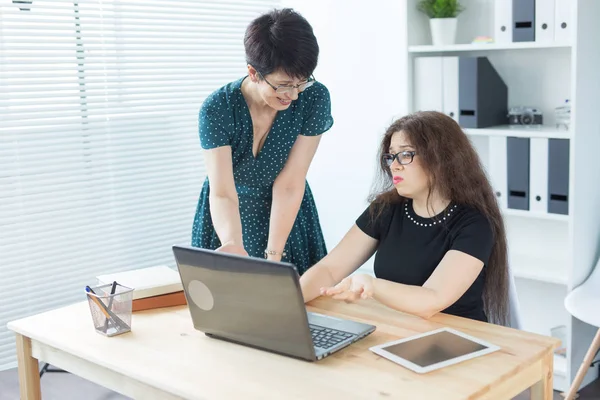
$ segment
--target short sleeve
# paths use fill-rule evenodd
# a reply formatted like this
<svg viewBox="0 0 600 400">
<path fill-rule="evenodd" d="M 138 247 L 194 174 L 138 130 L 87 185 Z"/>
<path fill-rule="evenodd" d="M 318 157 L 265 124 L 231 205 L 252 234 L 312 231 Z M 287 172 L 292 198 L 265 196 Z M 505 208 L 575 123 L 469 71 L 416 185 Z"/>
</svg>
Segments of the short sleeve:
<svg viewBox="0 0 600 400">
<path fill-rule="evenodd" d="M 204 149 L 211 149 L 219 147 L 231 145 L 231 131 L 233 127 L 230 108 L 228 105 L 226 97 L 220 92 L 216 92 L 207 97 L 202 105 L 199 112 L 199 132 L 201 147 Z"/>
<path fill-rule="evenodd" d="M 331 107 L 330 94 L 327 87 L 317 81 L 311 88 L 307 89 L 310 93 L 309 103 L 304 116 L 301 134 L 305 136 L 317 136 L 329 130 L 333 125 L 333 118 L 331 114 Z"/>
<path fill-rule="evenodd" d="M 356 219 L 356 225 L 367 235 L 377 240 L 381 240 L 385 223 L 382 223 L 391 219 L 389 206 L 381 206 L 385 208 L 380 212 L 375 208 L 380 206 L 372 204 L 364 210 L 362 214 Z"/>
<path fill-rule="evenodd" d="M 460 225 L 449 249 L 460 251 L 470 255 L 480 260 L 487 265 L 494 243 L 494 237 L 491 225 L 487 218 L 481 213 L 473 211 L 466 216 Z"/>
</svg>

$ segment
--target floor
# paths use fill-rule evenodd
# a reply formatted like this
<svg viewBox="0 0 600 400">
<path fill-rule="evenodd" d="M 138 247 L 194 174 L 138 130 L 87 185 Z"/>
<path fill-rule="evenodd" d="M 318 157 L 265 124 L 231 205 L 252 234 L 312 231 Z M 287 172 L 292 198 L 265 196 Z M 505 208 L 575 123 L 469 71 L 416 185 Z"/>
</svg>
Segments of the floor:
<svg viewBox="0 0 600 400">
<path fill-rule="evenodd" d="M 42 400 L 129 400 L 129 398 L 104 388 L 84 379 L 68 373 L 48 372 L 41 377 L 42 396 Z M 19 391 L 17 369 L 11 369 L 4 371 L 0 371 L 0 400 L 19 400 Z"/>
<path fill-rule="evenodd" d="M 84 379 L 68 373 L 48 372 L 41 378 L 42 388 L 42 399 L 47 400 L 128 400 L 129 398 L 121 395 L 99 386 Z M 0 400 L 19 400 L 19 395 L 18 376 L 15 368 L 10 370 L 0 371 Z M 589 385 L 581 391 L 578 400 L 600 400 L 600 379 Z M 529 400 L 529 393 L 525 392 L 512 400 Z M 554 393 L 554 400 L 560 400 L 564 399 L 556 390 Z"/>
</svg>

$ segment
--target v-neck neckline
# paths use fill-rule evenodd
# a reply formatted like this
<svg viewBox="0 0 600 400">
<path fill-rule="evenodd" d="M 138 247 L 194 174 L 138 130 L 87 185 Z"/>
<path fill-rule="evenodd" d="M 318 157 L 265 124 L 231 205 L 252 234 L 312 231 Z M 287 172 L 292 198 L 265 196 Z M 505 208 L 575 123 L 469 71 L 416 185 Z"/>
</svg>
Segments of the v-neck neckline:
<svg viewBox="0 0 600 400">
<path fill-rule="evenodd" d="M 241 100 L 245 106 L 246 113 L 249 121 L 250 127 L 250 154 L 252 158 L 255 162 L 259 160 L 267 145 L 271 136 L 273 128 L 276 124 L 282 111 L 277 111 L 274 118 L 269 130 L 265 133 L 266 137 L 261 148 L 259 150 L 257 147 L 257 155 L 254 154 L 254 125 L 252 120 L 252 116 L 250 112 L 250 108 L 242 91 L 242 85 L 245 79 L 249 77 L 247 75 L 242 78 L 241 77 L 238 89 Z"/>
</svg>

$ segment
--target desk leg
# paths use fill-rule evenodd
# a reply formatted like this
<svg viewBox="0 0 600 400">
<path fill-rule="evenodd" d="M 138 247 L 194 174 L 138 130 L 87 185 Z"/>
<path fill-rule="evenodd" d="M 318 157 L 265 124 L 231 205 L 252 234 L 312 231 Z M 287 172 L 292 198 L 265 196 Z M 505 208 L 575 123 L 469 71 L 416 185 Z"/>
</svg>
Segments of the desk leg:
<svg viewBox="0 0 600 400">
<path fill-rule="evenodd" d="M 41 391 L 38 360 L 32 357 L 32 351 L 30 338 L 17 334 L 16 339 L 18 363 L 18 370 L 20 393 L 21 400 L 41 400 Z"/>
<path fill-rule="evenodd" d="M 554 355 L 552 350 L 542 359 L 542 371 L 541 380 L 532 386 L 530 392 L 530 396 L 531 400 L 553 400 L 553 365 Z"/>
</svg>

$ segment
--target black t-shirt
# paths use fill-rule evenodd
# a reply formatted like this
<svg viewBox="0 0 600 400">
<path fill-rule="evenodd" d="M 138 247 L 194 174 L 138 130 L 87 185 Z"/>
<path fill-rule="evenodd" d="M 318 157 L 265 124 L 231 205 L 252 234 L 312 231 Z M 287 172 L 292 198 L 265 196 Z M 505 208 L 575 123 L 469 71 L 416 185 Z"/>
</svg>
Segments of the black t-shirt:
<svg viewBox="0 0 600 400">
<path fill-rule="evenodd" d="M 481 272 L 474 282 L 461 298 L 442 312 L 459 316 L 488 322 L 484 311 L 482 294 L 484 286 L 486 267 L 494 242 L 491 226 L 486 217 L 475 209 L 461 205 L 451 204 L 436 218 L 423 218 L 414 213 L 411 199 L 400 203 L 387 206 L 378 218 L 372 222 L 368 207 L 356 221 L 357 226 L 368 235 L 379 241 L 374 262 L 375 277 L 403 284 L 422 286 L 435 270 L 447 251 L 454 249 L 468 254 L 482 261 L 484 266 Z"/>
</svg>

